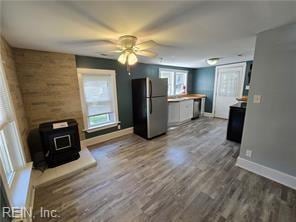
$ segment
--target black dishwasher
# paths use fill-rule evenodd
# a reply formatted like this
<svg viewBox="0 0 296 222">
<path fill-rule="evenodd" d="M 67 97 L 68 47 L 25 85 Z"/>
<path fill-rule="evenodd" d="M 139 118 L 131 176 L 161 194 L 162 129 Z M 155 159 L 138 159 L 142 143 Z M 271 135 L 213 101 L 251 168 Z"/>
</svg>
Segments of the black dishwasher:
<svg viewBox="0 0 296 222">
<path fill-rule="evenodd" d="M 228 140 L 240 143 L 242 139 L 243 129 L 244 125 L 245 115 L 247 103 L 243 102 L 240 102 L 230 106 L 229 116 L 227 132 L 227 140 Z"/>
</svg>

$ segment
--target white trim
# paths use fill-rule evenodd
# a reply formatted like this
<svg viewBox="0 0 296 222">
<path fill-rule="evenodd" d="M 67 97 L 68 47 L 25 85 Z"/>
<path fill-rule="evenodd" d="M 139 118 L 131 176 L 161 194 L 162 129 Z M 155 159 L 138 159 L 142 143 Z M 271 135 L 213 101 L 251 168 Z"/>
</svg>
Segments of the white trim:
<svg viewBox="0 0 296 222">
<path fill-rule="evenodd" d="M 87 129 L 82 130 L 85 131 L 88 133 L 90 133 L 98 131 L 105 129 L 112 128 L 117 126 L 121 123 L 119 122 L 113 122 L 105 124 L 104 124 L 98 127 L 94 127 Z"/>
<path fill-rule="evenodd" d="M 11 202 L 11 188 L 10 190 L 11 184 L 8 183 L 6 175 L 3 167 L 1 161 L 0 162 L 0 177 L 2 178 L 2 182 L 4 187 L 4 190 L 6 193 L 7 198 L 10 206 L 12 205 Z"/>
<path fill-rule="evenodd" d="M 87 139 L 81 141 L 81 145 L 86 147 L 100 143 L 116 138 L 122 136 L 130 134 L 134 133 L 133 132 L 133 127 L 129 127 L 131 128 L 128 128 L 120 130 L 110 133 L 94 137 Z"/>
<path fill-rule="evenodd" d="M 214 114 L 213 113 L 205 112 L 204 111 L 203 116 L 211 118 L 215 117 L 214 116 Z"/>
<path fill-rule="evenodd" d="M 246 62 L 241 62 L 243 63 L 237 63 L 233 64 L 225 65 L 216 66 L 215 71 L 214 91 L 213 100 L 213 108 L 212 112 L 214 117 L 215 117 L 216 103 L 217 86 L 218 84 L 218 73 L 219 69 L 224 68 L 229 68 L 242 67 L 243 69 L 243 76 L 241 86 L 241 97 L 243 94 L 244 88 L 244 84 L 246 72 Z"/>
<path fill-rule="evenodd" d="M 25 159 L 24 150 L 24 145 L 20 135 L 21 135 L 18 121 L 16 115 L 15 107 L 14 106 L 11 93 L 10 94 L 10 89 L 8 83 L 7 77 L 3 65 L 5 63 L 2 59 L 1 53 L 0 56 L 0 68 L 3 75 L 5 87 L 7 90 L 9 99 L 8 100 L 10 110 L 12 113 L 12 115 L 13 121 L 15 125 L 16 137 L 17 137 L 15 141 L 17 144 L 18 145 L 16 154 L 17 153 L 18 153 L 17 157 L 11 157 L 13 162 L 15 162 L 18 164 L 14 164 L 14 167 L 17 167 L 13 170 L 17 170 L 17 168 L 20 168 L 24 167 L 26 163 Z"/>
<path fill-rule="evenodd" d="M 92 132 L 108 128 L 110 127 L 101 126 L 103 127 L 90 128 L 88 127 L 87 110 L 86 108 L 84 94 L 82 82 L 82 75 L 85 74 L 104 75 L 111 75 L 113 86 L 113 98 L 114 106 L 115 120 L 112 124 L 117 124 L 113 126 L 119 125 L 118 124 L 119 120 L 118 109 L 117 91 L 116 76 L 116 71 L 114 70 L 97 69 L 81 68 L 77 68 L 78 81 L 79 85 L 80 97 L 81 105 L 82 109 L 84 126 L 86 132 L 87 131 Z"/>
<path fill-rule="evenodd" d="M 14 149 L 12 149 L 8 150 L 10 160 L 12 163 L 14 173 L 13 176 L 9 182 L 7 179 L 7 175 L 6 177 L 1 161 L 0 164 L 0 174 L 3 179 L 2 180 L 7 197 L 10 206 L 13 206 L 13 202 L 12 200 L 14 193 L 13 195 L 13 190 L 12 190 L 16 180 L 17 180 L 17 171 L 25 170 L 26 164 L 24 152 L 24 145 L 20 135 L 21 135 L 15 109 L 13 102 L 12 97 L 10 90 L 11 90 L 8 83 L 7 77 L 4 66 L 2 65 L 6 63 L 2 60 L 2 56 L 0 52 L 0 70 L 1 74 L 0 78 L 4 79 L 3 80 L 4 87 L 6 88 L 8 96 L 8 104 L 12 119 L 13 120 L 6 124 L 12 124 L 11 128 L 8 130 L 13 130 L 14 132 L 13 133 L 15 137 L 13 141 L 13 145 Z M 12 153 L 14 154 L 16 155 L 12 155 Z M 9 134 L 12 135 L 12 133 Z"/>
<path fill-rule="evenodd" d="M 296 177 L 290 175 L 274 169 L 267 167 L 251 161 L 245 159 L 240 157 L 239 156 L 235 165 L 244 169 L 259 175 L 274 181 L 289 187 L 296 190 Z"/>
</svg>

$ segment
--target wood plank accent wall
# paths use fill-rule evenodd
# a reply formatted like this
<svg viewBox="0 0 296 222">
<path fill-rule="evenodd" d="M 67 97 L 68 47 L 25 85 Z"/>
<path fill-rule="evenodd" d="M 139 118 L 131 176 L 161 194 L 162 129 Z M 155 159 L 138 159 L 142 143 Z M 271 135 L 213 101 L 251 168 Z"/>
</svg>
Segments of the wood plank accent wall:
<svg viewBox="0 0 296 222">
<path fill-rule="evenodd" d="M 27 137 L 29 130 L 29 128 L 25 111 L 24 106 L 22 95 L 21 93 L 19 81 L 17 76 L 15 63 L 12 49 L 6 41 L 6 40 L 1 37 L 0 39 L 1 45 L 1 57 L 3 61 L 3 64 L 4 70 L 8 83 L 9 90 L 12 98 L 12 102 L 16 113 L 16 118 L 19 129 L 25 155 L 26 161 L 30 161 L 31 160 L 29 150 L 27 144 Z"/>
<path fill-rule="evenodd" d="M 75 56 L 68 54 L 47 52 L 15 48 L 14 53 L 15 57 L 17 74 L 21 84 L 21 89 L 24 100 L 25 108 L 27 115 L 30 129 L 37 127 L 41 123 L 51 121 L 73 118 L 77 120 L 79 124 L 80 139 L 84 139 L 84 133 L 82 133 L 83 125 L 83 119 L 80 98 Z"/>
</svg>

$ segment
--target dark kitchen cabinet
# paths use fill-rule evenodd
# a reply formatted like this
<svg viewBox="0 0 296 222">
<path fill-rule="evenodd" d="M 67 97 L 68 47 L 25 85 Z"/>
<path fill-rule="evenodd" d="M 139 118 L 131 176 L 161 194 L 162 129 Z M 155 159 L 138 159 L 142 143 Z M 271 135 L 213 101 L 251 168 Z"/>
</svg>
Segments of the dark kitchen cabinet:
<svg viewBox="0 0 296 222">
<path fill-rule="evenodd" d="M 244 124 L 246 108 L 247 103 L 237 103 L 231 106 L 230 107 L 229 116 L 227 132 L 227 140 L 234 141 L 240 143 L 242 138 Z"/>
</svg>

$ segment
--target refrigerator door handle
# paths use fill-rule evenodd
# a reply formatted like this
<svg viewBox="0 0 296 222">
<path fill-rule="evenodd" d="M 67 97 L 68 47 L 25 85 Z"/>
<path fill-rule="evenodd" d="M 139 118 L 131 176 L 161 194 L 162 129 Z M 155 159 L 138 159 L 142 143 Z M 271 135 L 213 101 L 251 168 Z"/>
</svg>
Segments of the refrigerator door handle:
<svg viewBox="0 0 296 222">
<path fill-rule="evenodd" d="M 150 93 L 149 97 L 151 98 L 152 96 L 152 82 L 153 81 L 149 80 L 149 92 L 150 90 L 149 94 Z"/>
<path fill-rule="evenodd" d="M 151 115 L 152 113 L 152 98 L 150 96 L 149 101 L 149 111 Z"/>
</svg>

